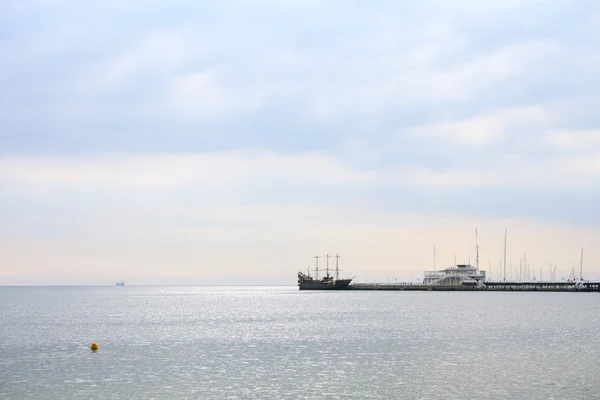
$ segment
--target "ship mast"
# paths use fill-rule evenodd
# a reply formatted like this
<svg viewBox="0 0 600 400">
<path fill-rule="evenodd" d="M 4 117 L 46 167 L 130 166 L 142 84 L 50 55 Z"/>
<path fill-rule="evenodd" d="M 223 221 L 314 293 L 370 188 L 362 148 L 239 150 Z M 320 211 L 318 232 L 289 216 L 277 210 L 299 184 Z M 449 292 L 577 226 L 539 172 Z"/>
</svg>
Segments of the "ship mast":
<svg viewBox="0 0 600 400">
<path fill-rule="evenodd" d="M 340 258 L 339 254 L 336 254 L 335 259 L 336 257 L 336 282 L 339 278 L 339 256 Z"/>
<path fill-rule="evenodd" d="M 583 264 L 583 247 L 581 250 L 580 271 L 580 281 L 583 281 L 583 276 L 582 272 Z"/>
<path fill-rule="evenodd" d="M 476 237 L 476 269 L 477 275 L 479 272 L 479 250 L 478 233 L 477 228 L 475 229 Z"/>
<path fill-rule="evenodd" d="M 326 265 L 326 273 L 328 279 L 329 277 L 329 258 L 331 257 L 328 252 L 325 257 L 326 257 L 327 262 Z"/>
<path fill-rule="evenodd" d="M 318 263 L 320 256 L 316 255 L 315 257 L 316 261 L 316 266 L 315 273 L 316 271 L 316 276 L 315 276 L 318 281 L 319 277 L 319 270 Z"/>
<path fill-rule="evenodd" d="M 507 236 L 507 228 L 505 228 L 505 232 L 504 251 L 504 261 L 503 259 L 504 265 L 503 280 L 506 281 L 506 260 Z"/>
</svg>

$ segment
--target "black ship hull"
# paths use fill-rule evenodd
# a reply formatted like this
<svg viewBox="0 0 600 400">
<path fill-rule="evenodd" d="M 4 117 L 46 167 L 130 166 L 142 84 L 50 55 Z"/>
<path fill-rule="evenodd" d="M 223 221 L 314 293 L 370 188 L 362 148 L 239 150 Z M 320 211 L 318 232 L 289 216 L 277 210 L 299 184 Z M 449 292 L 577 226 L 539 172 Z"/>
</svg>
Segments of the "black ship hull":
<svg viewBox="0 0 600 400">
<path fill-rule="evenodd" d="M 299 284 L 299 290 L 343 290 L 348 289 L 350 282 L 337 282 L 333 284 L 329 284 L 318 282 L 305 282 Z"/>
<path fill-rule="evenodd" d="M 334 279 L 328 275 L 322 279 L 316 279 L 308 275 L 306 275 L 299 271 L 298 276 L 298 282 L 299 290 L 342 290 L 347 289 L 352 279 Z"/>
</svg>

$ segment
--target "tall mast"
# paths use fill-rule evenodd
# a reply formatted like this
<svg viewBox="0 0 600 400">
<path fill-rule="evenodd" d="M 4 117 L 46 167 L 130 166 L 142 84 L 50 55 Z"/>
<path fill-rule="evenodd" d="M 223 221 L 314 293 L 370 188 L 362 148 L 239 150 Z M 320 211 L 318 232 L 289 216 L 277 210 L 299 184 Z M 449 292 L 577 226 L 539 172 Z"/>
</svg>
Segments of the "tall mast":
<svg viewBox="0 0 600 400">
<path fill-rule="evenodd" d="M 505 233 L 504 250 L 504 281 L 506 281 L 506 261 L 507 255 L 506 257 L 507 249 L 507 228 L 505 228 Z"/>
<path fill-rule="evenodd" d="M 315 269 L 316 275 L 316 279 L 319 279 L 319 270 L 318 263 L 320 256 L 316 255 L 318 256 L 315 256 L 316 262 L 316 271 Z"/>
<path fill-rule="evenodd" d="M 476 237 L 476 268 L 477 274 L 479 271 L 479 248 L 478 235 L 477 228 L 475 229 Z"/>
<path fill-rule="evenodd" d="M 336 257 L 336 280 L 340 279 L 339 278 L 339 256 L 340 258 L 339 254 L 336 254 L 335 259 Z"/>
<path fill-rule="evenodd" d="M 326 255 L 327 264 L 326 262 L 326 274 L 328 278 L 329 276 L 329 260 L 330 256 L 328 252 Z"/>
<path fill-rule="evenodd" d="M 583 247 L 581 250 L 580 271 L 580 278 L 579 278 L 581 282 L 583 279 L 582 269 L 583 267 Z"/>
</svg>

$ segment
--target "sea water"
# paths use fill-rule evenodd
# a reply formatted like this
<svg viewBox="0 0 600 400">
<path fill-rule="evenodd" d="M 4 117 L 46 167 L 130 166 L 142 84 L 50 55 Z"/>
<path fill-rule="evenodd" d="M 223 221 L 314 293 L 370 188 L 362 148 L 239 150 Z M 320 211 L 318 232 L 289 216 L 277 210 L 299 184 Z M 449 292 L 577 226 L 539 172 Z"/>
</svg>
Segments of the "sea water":
<svg viewBox="0 0 600 400">
<path fill-rule="evenodd" d="M 600 293 L 384 292 L 300 291 L 295 287 L 8 287 L 0 288 L 0 399 L 400 399 L 587 399 L 600 398 Z M 100 345 L 95 354 L 88 348 L 93 340 Z"/>
</svg>

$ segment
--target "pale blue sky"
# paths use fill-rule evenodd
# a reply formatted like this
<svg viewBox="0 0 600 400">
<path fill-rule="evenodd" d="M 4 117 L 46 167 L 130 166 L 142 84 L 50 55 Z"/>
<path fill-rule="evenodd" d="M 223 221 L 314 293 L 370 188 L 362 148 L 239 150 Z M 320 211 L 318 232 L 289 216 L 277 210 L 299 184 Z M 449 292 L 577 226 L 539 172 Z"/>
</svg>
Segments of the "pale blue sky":
<svg viewBox="0 0 600 400">
<path fill-rule="evenodd" d="M 8 0 L 0 9 L 0 283 L 108 283 L 121 278 L 134 282 L 222 283 L 256 273 L 255 282 L 293 284 L 296 269 L 305 267 L 316 253 L 341 252 L 349 275 L 415 277 L 431 264 L 431 247 L 436 243 L 446 263 L 474 255 L 472 233 L 477 226 L 485 237 L 484 260 L 497 264 L 505 225 L 512 232 L 510 256 L 516 263 L 525 251 L 540 264 L 557 263 L 566 275 L 584 246 L 588 271 L 600 276 L 600 256 L 593 253 L 600 237 L 600 73 L 600 3 L 592 1 L 381 1 L 377 2 L 173 1 L 40 2 Z"/>
</svg>

